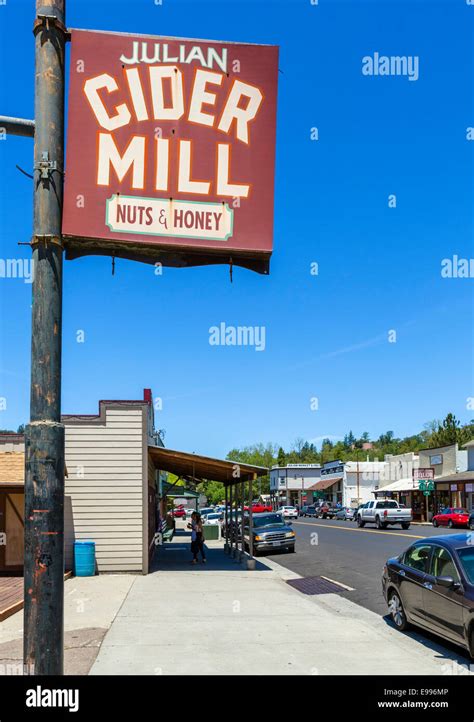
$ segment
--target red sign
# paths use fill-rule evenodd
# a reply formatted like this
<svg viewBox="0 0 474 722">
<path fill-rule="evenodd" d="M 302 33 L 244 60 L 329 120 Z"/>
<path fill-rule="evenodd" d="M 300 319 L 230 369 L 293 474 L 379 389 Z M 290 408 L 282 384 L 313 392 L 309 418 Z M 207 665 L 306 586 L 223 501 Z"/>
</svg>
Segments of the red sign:
<svg viewBox="0 0 474 722">
<path fill-rule="evenodd" d="M 431 467 L 420 468 L 412 470 L 413 480 L 432 480 L 435 478 L 434 471 Z"/>
<path fill-rule="evenodd" d="M 273 203 L 278 47 L 268 46 L 72 30 L 63 232 L 68 258 L 94 253 L 127 257 L 173 265 L 188 265 L 229 262 L 267 272 L 273 237 Z"/>
</svg>

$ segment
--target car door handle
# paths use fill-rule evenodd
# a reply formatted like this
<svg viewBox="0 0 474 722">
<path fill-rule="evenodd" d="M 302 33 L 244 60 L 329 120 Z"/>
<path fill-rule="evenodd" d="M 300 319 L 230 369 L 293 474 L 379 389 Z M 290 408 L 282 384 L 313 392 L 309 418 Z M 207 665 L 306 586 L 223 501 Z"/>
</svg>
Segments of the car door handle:
<svg viewBox="0 0 474 722">
<path fill-rule="evenodd" d="M 432 584 L 428 582 L 424 582 L 426 583 L 423 583 L 423 587 L 429 590 L 432 590 Z"/>
</svg>

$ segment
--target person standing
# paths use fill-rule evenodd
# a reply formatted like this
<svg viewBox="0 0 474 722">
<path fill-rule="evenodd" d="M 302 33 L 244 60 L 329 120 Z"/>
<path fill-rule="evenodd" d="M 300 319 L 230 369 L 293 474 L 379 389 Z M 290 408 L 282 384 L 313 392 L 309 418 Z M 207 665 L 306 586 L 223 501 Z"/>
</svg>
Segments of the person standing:
<svg viewBox="0 0 474 722">
<path fill-rule="evenodd" d="M 192 513 L 190 526 L 188 523 L 188 528 L 191 527 L 191 551 L 193 555 L 192 564 L 198 564 L 198 555 L 201 554 L 202 563 L 206 563 L 206 559 L 204 545 L 204 536 L 202 520 L 200 515 L 197 511 Z"/>
</svg>

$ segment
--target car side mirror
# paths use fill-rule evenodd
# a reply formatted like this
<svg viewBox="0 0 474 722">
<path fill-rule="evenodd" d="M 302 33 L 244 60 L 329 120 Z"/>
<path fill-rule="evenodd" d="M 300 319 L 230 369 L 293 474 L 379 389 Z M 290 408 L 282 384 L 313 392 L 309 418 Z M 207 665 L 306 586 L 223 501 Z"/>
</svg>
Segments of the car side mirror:
<svg viewBox="0 0 474 722">
<path fill-rule="evenodd" d="M 459 582 L 455 582 L 454 578 L 451 576 L 442 576 L 436 578 L 436 583 L 441 586 L 447 588 L 452 588 L 456 589 L 460 587 L 460 583 Z"/>
</svg>

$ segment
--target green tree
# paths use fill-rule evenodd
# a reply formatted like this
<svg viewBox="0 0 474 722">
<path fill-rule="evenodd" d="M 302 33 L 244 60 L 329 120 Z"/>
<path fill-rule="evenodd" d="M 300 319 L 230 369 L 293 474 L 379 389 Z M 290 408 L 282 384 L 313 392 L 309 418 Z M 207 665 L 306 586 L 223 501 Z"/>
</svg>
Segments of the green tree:
<svg viewBox="0 0 474 722">
<path fill-rule="evenodd" d="M 452 413 L 448 413 L 442 424 L 438 424 L 438 429 L 431 435 L 431 446 L 432 448 L 450 445 L 460 441 L 461 435 L 460 423 Z"/>
<path fill-rule="evenodd" d="M 280 445 L 278 452 L 277 458 L 277 462 L 278 466 L 283 467 L 286 465 L 286 455 L 284 450 Z"/>
</svg>

